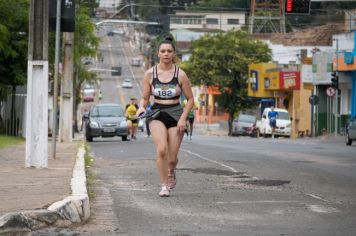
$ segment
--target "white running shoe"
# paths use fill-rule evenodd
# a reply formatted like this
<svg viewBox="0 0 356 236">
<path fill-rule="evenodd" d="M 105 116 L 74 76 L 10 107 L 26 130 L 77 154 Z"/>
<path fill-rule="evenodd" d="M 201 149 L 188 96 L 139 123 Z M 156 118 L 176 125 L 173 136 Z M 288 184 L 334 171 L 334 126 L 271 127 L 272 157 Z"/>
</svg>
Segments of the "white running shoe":
<svg viewBox="0 0 356 236">
<path fill-rule="evenodd" d="M 170 193 L 168 187 L 166 185 L 162 184 L 161 191 L 159 192 L 159 196 L 162 197 L 169 197 Z"/>
<path fill-rule="evenodd" d="M 175 188 L 175 187 L 177 183 L 176 175 L 174 171 L 173 174 L 169 175 L 168 176 L 167 185 L 166 185 L 168 188 L 170 190 L 174 188 Z"/>
</svg>

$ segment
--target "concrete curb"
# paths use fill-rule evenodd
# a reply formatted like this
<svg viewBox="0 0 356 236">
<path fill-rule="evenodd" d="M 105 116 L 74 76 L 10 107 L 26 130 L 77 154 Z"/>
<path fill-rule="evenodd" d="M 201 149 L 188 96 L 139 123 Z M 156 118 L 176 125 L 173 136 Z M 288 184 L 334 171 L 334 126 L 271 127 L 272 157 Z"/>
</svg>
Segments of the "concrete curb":
<svg viewBox="0 0 356 236">
<path fill-rule="evenodd" d="M 46 227 L 53 226 L 61 227 L 68 226 L 74 223 L 83 223 L 87 221 L 90 215 L 90 209 L 89 198 L 87 194 L 86 182 L 85 165 L 84 157 L 85 153 L 84 145 L 82 145 L 77 152 L 77 156 L 72 175 L 71 184 L 72 195 L 69 196 L 60 201 L 54 203 L 46 209 L 34 210 L 20 212 L 8 213 L 0 217 L 0 235 L 4 234 L 36 230 Z"/>
</svg>

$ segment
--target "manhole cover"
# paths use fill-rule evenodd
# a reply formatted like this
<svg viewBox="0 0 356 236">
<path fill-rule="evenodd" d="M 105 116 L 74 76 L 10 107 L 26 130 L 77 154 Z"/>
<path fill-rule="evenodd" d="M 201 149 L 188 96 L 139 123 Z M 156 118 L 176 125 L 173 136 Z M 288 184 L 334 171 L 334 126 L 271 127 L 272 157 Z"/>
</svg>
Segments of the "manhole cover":
<svg viewBox="0 0 356 236">
<path fill-rule="evenodd" d="M 288 184 L 292 181 L 282 180 L 267 180 L 261 179 L 263 180 L 250 180 L 242 181 L 242 183 L 249 184 L 249 185 L 262 186 L 279 186 L 283 185 Z"/>
</svg>

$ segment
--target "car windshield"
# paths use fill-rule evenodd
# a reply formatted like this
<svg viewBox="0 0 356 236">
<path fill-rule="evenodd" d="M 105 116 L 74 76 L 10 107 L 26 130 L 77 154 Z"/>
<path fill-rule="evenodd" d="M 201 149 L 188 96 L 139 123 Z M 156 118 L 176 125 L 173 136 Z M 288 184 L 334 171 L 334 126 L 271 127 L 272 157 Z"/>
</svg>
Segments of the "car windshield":
<svg viewBox="0 0 356 236">
<path fill-rule="evenodd" d="M 284 112 L 278 111 L 278 119 L 283 120 L 289 120 L 290 118 L 289 119 L 289 114 L 286 112 Z"/>
<path fill-rule="evenodd" d="M 131 82 L 131 79 L 125 79 L 124 82 Z"/>
<path fill-rule="evenodd" d="M 249 115 L 240 115 L 238 119 L 239 122 L 252 123 L 254 123 L 256 121 L 256 117 Z"/>
<path fill-rule="evenodd" d="M 91 112 L 91 116 L 94 117 L 118 117 L 123 116 L 123 111 L 121 107 L 117 106 L 98 106 L 93 108 Z"/>
</svg>

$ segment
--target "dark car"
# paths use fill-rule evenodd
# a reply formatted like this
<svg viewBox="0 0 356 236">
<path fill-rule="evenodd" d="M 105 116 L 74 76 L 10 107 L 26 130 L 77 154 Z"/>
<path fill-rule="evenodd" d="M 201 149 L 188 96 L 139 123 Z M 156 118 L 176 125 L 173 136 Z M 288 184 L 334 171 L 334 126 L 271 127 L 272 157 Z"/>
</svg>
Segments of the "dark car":
<svg viewBox="0 0 356 236">
<path fill-rule="evenodd" d="M 246 114 L 240 114 L 238 117 L 233 120 L 232 127 L 232 135 L 244 135 L 255 136 L 256 134 L 256 120 L 257 120 L 255 116 Z"/>
<path fill-rule="evenodd" d="M 347 127 L 346 128 L 346 145 L 352 145 L 353 140 L 356 140 L 356 118 L 354 119 L 348 123 Z"/>
<path fill-rule="evenodd" d="M 128 130 L 126 118 L 124 115 L 124 111 L 120 105 L 116 104 L 99 104 L 92 107 L 88 115 L 86 125 L 86 133 L 85 131 L 86 140 L 90 142 L 96 137 L 108 137 L 121 136 L 122 141 L 126 141 L 128 134 Z"/>
</svg>

